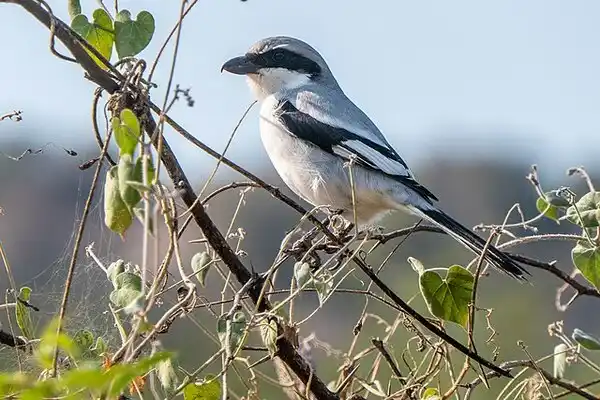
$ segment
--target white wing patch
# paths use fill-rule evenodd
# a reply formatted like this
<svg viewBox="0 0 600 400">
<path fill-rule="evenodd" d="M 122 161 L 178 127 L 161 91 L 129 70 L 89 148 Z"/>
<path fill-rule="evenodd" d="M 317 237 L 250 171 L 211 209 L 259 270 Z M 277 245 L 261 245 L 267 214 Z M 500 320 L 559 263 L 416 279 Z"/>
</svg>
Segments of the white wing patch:
<svg viewBox="0 0 600 400">
<path fill-rule="evenodd" d="M 375 149 L 360 141 L 356 140 L 343 141 L 342 144 L 333 146 L 334 153 L 344 158 L 349 158 L 351 155 L 355 155 L 358 159 L 373 167 L 378 169 L 387 174 L 408 177 L 412 177 L 412 172 L 401 163 L 386 156 Z"/>
<path fill-rule="evenodd" d="M 368 139 L 369 140 L 384 147 L 390 146 L 384 139 L 382 134 L 377 134 L 378 129 L 370 119 L 345 96 L 333 101 L 328 101 L 330 96 L 323 96 L 312 91 L 299 91 L 294 98 L 290 99 L 291 103 L 299 110 L 328 125 L 344 129 Z M 333 104 L 348 104 L 348 109 L 344 108 L 339 110 Z M 328 93 L 332 95 L 336 93 Z"/>
</svg>

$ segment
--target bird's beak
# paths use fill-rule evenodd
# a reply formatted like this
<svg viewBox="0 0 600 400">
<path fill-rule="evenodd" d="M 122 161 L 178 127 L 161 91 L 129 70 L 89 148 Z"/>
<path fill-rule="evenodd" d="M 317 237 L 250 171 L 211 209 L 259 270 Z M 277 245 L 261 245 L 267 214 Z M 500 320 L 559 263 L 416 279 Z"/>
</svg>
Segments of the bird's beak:
<svg viewBox="0 0 600 400">
<path fill-rule="evenodd" d="M 253 73 L 257 73 L 260 67 L 254 63 L 246 56 L 240 56 L 231 59 L 222 65 L 221 72 L 226 71 L 235 74 L 240 75 L 244 75 Z"/>
</svg>

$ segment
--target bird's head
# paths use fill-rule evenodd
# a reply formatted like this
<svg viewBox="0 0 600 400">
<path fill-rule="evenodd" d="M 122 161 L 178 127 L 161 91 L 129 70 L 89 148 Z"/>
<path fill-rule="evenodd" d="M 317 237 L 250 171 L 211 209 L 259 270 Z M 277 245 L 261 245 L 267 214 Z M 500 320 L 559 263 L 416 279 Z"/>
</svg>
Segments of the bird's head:
<svg viewBox="0 0 600 400">
<path fill-rule="evenodd" d="M 261 40 L 253 45 L 245 55 L 234 58 L 228 61 L 222 66 L 222 70 L 239 75 L 246 75 L 252 90 L 259 101 L 272 94 L 292 89 L 317 81 L 325 84 L 330 83 L 336 83 L 324 59 L 313 47 L 298 39 L 282 36 L 276 36 Z"/>
</svg>

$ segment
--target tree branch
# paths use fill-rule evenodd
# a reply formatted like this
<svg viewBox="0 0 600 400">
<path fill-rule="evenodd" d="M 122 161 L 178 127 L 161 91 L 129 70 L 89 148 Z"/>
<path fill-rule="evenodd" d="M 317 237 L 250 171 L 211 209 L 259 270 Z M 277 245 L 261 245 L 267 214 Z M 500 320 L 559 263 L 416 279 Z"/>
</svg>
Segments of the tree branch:
<svg viewBox="0 0 600 400">
<path fill-rule="evenodd" d="M 242 285 L 255 278 L 242 263 L 196 198 L 195 194 L 186 176 L 167 142 L 162 138 L 162 148 L 161 159 L 178 192 L 211 246 Z M 11 3 L 20 5 L 52 31 L 50 35 L 55 35 L 67 48 L 87 73 L 88 78 L 110 93 L 116 92 L 120 86 L 115 77 L 99 66 L 90 56 L 86 50 L 89 46 L 63 22 L 52 15 L 45 3 L 39 0 L 0 0 L 0 3 Z M 412 317 L 456 348 L 494 371 L 489 376 L 511 376 L 508 372 L 490 362 L 471 351 L 441 330 L 413 309 L 382 282 L 367 263 L 358 257 L 351 258 L 360 268 L 381 290 Z M 291 342 L 281 337 L 278 341 L 278 355 L 311 390 L 317 399 L 326 399 L 337 400 L 338 396 L 329 390 L 323 382 L 315 375 L 306 361 L 300 356 Z M 296 202 L 275 188 L 221 155 L 195 138 L 169 117 L 157 106 L 147 100 L 150 108 L 157 113 L 178 132 L 191 142 L 209 154 L 256 183 L 277 198 L 301 214 L 306 214 L 306 210 Z M 545 269 L 574 287 L 579 293 L 600 297 L 598 291 L 586 287 L 568 276 L 551 264 L 544 263 L 518 255 L 510 255 L 517 261 L 539 268 Z M 156 131 L 156 123 L 148 110 L 145 114 L 145 130 L 151 138 Z M 309 216 L 310 221 L 319 227 L 326 236 L 338 243 L 340 242 L 324 225 L 313 216 Z M 378 238 L 382 243 L 395 237 L 405 236 L 416 229 L 408 228 Z M 262 284 L 253 284 L 248 293 L 255 304 L 259 301 Z M 271 308 L 268 300 L 263 300 L 257 305 L 258 311 L 267 311 Z M 582 394 L 564 382 L 555 380 L 550 382 Z M 439 232 L 436 227 L 423 227 L 415 230 Z M 159 138 L 154 138 L 156 144 Z M 549 381 L 552 377 L 546 377 Z"/>
<path fill-rule="evenodd" d="M 166 141 L 162 137 L 162 150 L 161 159 L 178 192 L 212 247 L 242 285 L 254 278 L 248 270 L 242 263 L 205 211 L 203 205 L 196 201 L 196 196 L 177 159 Z M 58 19 L 42 6 L 41 2 L 33 0 L 0 0 L 0 3 L 13 3 L 21 6 L 47 27 L 52 30 L 54 35 L 64 44 L 87 73 L 90 79 L 109 93 L 114 93 L 119 89 L 119 85 L 108 72 L 99 67 L 87 52 L 82 39 L 63 22 Z M 279 338 L 277 342 L 278 346 L 277 356 L 289 366 L 304 384 L 308 384 L 311 391 L 317 399 L 330 400 L 338 400 L 339 396 L 329 390 L 323 381 L 318 378 L 310 366 L 299 354 L 291 342 L 285 338 Z M 153 137 L 156 130 L 156 124 L 149 110 L 140 119 L 145 121 L 145 130 L 149 137 Z M 259 301 L 262 284 L 253 284 L 249 291 L 249 295 L 255 304 Z M 271 308 L 268 300 L 264 299 L 257 305 L 258 311 L 267 311 Z M 158 144 L 158 138 L 154 138 L 154 145 Z M 158 113 L 162 116 L 162 111 L 158 109 Z"/>
<path fill-rule="evenodd" d="M 516 360 L 514 361 L 510 361 L 499 364 L 502 368 L 511 370 L 518 367 L 526 367 L 542 374 L 549 384 L 561 387 L 572 393 L 576 393 L 582 397 L 591 400 L 597 400 L 598 397 L 580 388 L 560 379 L 555 377 L 548 372 L 536 366 L 534 362 L 529 360 Z M 464 399 L 467 400 L 469 399 L 473 391 L 482 381 L 481 376 L 466 385 L 467 389 Z M 487 379 L 499 376 L 495 372 L 491 372 L 485 375 Z"/>
</svg>

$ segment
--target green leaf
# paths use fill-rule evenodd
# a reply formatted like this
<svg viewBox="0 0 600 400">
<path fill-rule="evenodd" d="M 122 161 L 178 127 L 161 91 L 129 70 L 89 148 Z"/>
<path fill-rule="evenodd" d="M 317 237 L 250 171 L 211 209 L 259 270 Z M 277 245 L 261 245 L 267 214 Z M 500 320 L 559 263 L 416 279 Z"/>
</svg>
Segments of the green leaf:
<svg viewBox="0 0 600 400">
<path fill-rule="evenodd" d="M 52 398 L 61 397 L 64 395 L 64 391 L 62 391 L 58 384 L 57 380 L 47 380 L 36 382 L 33 386 L 23 391 L 19 395 L 19 400 L 36 400 Z"/>
<path fill-rule="evenodd" d="M 30 375 L 25 374 L 20 372 L 16 372 L 11 374 L 4 374 L 0 375 L 0 396 L 3 398 L 7 398 L 11 395 L 16 394 L 16 393 L 25 389 L 33 384 L 33 380 Z"/>
<path fill-rule="evenodd" d="M 200 284 L 205 288 L 206 277 L 210 267 L 210 264 L 212 260 L 210 255 L 206 252 L 199 252 L 194 255 L 191 260 L 191 266 L 194 273 Z"/>
<path fill-rule="evenodd" d="M 260 325 L 261 338 L 263 342 L 269 351 L 270 355 L 273 356 L 277 353 L 277 349 L 278 327 L 276 319 L 272 318 L 268 323 L 264 323 Z"/>
<path fill-rule="evenodd" d="M 123 125 L 127 127 L 129 131 L 136 139 L 140 137 L 141 131 L 140 124 L 138 119 L 131 109 L 125 108 L 120 112 L 120 119 Z"/>
<path fill-rule="evenodd" d="M 126 205 L 131 209 L 140 202 L 141 196 L 137 189 L 128 184 L 129 181 L 135 180 L 135 166 L 133 162 L 131 154 L 121 154 L 118 165 L 118 175 L 120 195 Z"/>
<path fill-rule="evenodd" d="M 421 274 L 419 279 L 420 289 L 430 311 L 433 315 L 444 320 L 454 322 L 466 327 L 468 320 L 469 303 L 471 302 L 474 280 L 473 274 L 461 266 L 455 265 L 448 269 L 445 279 L 442 279 L 439 274 L 433 271 L 426 271 Z"/>
<path fill-rule="evenodd" d="M 144 155 L 137 158 L 135 168 L 135 180 L 143 185 L 147 188 L 146 184 L 147 185 L 153 185 L 156 173 L 153 163 L 152 157 L 148 154 L 144 154 Z M 143 172 L 143 168 L 144 160 L 147 160 L 147 182 L 144 181 Z"/>
<path fill-rule="evenodd" d="M 422 400 L 439 400 L 442 398 L 440 394 L 438 389 L 434 388 L 427 388 L 423 393 L 421 397 Z"/>
<path fill-rule="evenodd" d="M 124 272 L 125 272 L 125 264 L 124 260 L 120 259 L 116 261 L 112 263 L 111 263 L 107 269 L 107 276 L 109 280 L 110 280 L 116 290 L 117 286 L 116 279 L 118 275 Z"/>
<path fill-rule="evenodd" d="M 151 370 L 155 368 L 159 363 L 172 357 L 172 353 L 166 352 L 157 352 L 157 353 L 142 359 L 135 363 L 129 364 L 118 364 L 111 367 L 108 373 L 112 376 L 112 383 L 110 389 L 107 393 L 109 398 L 120 395 L 123 390 L 132 382 L 134 378 L 145 375 Z"/>
<path fill-rule="evenodd" d="M 141 11 L 137 16 L 136 20 L 131 20 L 131 13 L 127 10 L 121 10 L 116 16 L 115 24 L 116 44 L 116 48 L 119 58 L 134 56 L 141 52 L 151 42 L 155 28 L 155 23 L 153 15 L 146 11 Z"/>
<path fill-rule="evenodd" d="M 580 199 L 575 205 L 568 208 L 566 215 L 569 220 L 573 223 L 587 228 L 600 226 L 600 192 L 589 192 Z M 577 212 L 578 210 L 581 217 L 581 220 Z"/>
<path fill-rule="evenodd" d="M 540 197 L 541 198 L 538 198 L 536 202 L 536 209 L 546 217 L 555 221 L 558 222 L 558 207 L 552 205 L 547 202 L 544 198 Z"/>
<path fill-rule="evenodd" d="M 244 337 L 245 328 L 247 323 L 246 316 L 241 310 L 233 314 L 230 324 L 230 328 L 229 345 L 232 352 L 236 351 Z M 217 331 L 220 342 L 225 348 L 227 337 L 227 314 L 222 314 L 217 321 Z"/>
<path fill-rule="evenodd" d="M 67 353 L 68 356 L 75 358 L 79 355 L 78 348 L 70 337 L 62 332 L 58 334 L 58 319 L 53 319 L 46 327 L 40 339 L 39 345 L 35 353 L 36 359 L 42 368 L 51 369 L 53 365 L 54 350 L 57 346 L 61 350 Z"/>
<path fill-rule="evenodd" d="M 85 15 L 80 13 L 73 18 L 71 22 L 71 28 L 76 32 L 103 56 L 106 60 L 110 61 L 113 45 L 115 38 L 112 19 L 101 7 L 93 12 L 93 21 L 90 23 Z M 94 55 L 86 49 L 94 61 L 102 68 L 107 69 L 107 66 Z M 72 11 L 77 11 L 76 8 Z M 79 7 L 79 12 L 81 11 Z"/>
<path fill-rule="evenodd" d="M 125 108 L 120 113 L 119 117 L 114 116 L 111 120 L 111 126 L 121 155 L 126 154 L 133 155 L 138 144 L 141 133 L 139 121 L 133 112 L 129 109 Z"/>
<path fill-rule="evenodd" d="M 305 262 L 296 262 L 294 266 L 294 277 L 296 281 L 298 288 L 303 287 L 311 278 L 311 273 L 309 264 Z"/>
<path fill-rule="evenodd" d="M 572 259 L 575 266 L 590 283 L 598 289 L 600 288 L 600 249 L 594 246 L 586 240 L 580 240 L 572 250 Z"/>
<path fill-rule="evenodd" d="M 16 301 L 16 322 L 22 333 L 27 339 L 34 339 L 33 324 L 31 318 L 31 311 L 29 307 L 28 307 L 20 301 Z M 28 287 L 21 287 L 17 298 L 25 302 L 29 302 L 32 290 Z"/>
<path fill-rule="evenodd" d="M 136 274 L 128 272 L 123 272 L 116 276 L 115 282 L 117 289 L 125 289 L 132 290 L 137 292 L 141 292 L 142 286 L 142 282 L 140 276 Z"/>
<path fill-rule="evenodd" d="M 84 358 L 93 355 L 91 348 L 94 344 L 94 338 L 93 334 L 88 330 L 84 329 L 79 331 L 73 336 L 73 340 L 79 349 L 79 351 L 83 356 Z"/>
<path fill-rule="evenodd" d="M 545 199 L 550 205 L 560 208 L 566 208 L 571 205 L 570 201 L 563 195 L 561 195 L 562 190 L 555 189 L 548 192 L 544 193 Z"/>
<path fill-rule="evenodd" d="M 142 282 L 140 277 L 134 273 L 124 272 L 116 276 L 115 282 L 116 288 L 110 295 L 111 302 L 116 306 L 120 308 L 124 308 L 132 306 L 138 300 L 142 294 Z"/>
<path fill-rule="evenodd" d="M 83 389 L 98 391 L 108 388 L 113 378 L 110 374 L 106 373 L 98 368 L 80 368 L 70 370 L 64 373 L 61 377 L 61 384 L 68 388 L 71 392 Z"/>
<path fill-rule="evenodd" d="M 572 336 L 573 340 L 574 340 L 583 347 L 589 350 L 600 350 L 600 340 L 597 338 L 577 328 L 573 330 Z"/>
<path fill-rule="evenodd" d="M 553 375 L 560 380 L 564 375 L 566 369 L 567 363 L 566 364 L 568 345 L 562 343 L 554 347 L 553 371 Z"/>
<path fill-rule="evenodd" d="M 68 10 L 70 18 L 73 19 L 78 15 L 81 14 L 81 8 L 80 1 L 78 0 L 68 0 Z"/>
<path fill-rule="evenodd" d="M 334 284 L 332 276 L 327 270 L 324 270 L 317 279 L 314 275 L 312 278 L 312 284 L 315 289 L 321 307 L 327 299 L 333 288 Z"/>
<path fill-rule="evenodd" d="M 122 199 L 120 194 L 118 180 L 118 166 L 113 166 L 107 173 L 104 191 L 104 203 L 105 219 L 104 219 L 106 226 L 114 232 L 122 235 L 129 227 L 133 221 L 133 218 L 127 206 Z"/>
<path fill-rule="evenodd" d="M 184 400 L 219 400 L 221 396 L 221 386 L 219 381 L 212 375 L 208 375 L 202 382 L 191 383 L 186 386 L 183 390 Z"/>
<path fill-rule="evenodd" d="M 95 345 L 90 349 L 95 356 L 98 357 L 102 356 L 104 354 L 108 351 L 108 347 L 106 343 L 102 337 L 98 337 L 96 340 Z"/>
<path fill-rule="evenodd" d="M 127 181 L 126 183 L 130 186 L 138 191 L 138 192 L 143 193 L 148 193 L 152 191 L 152 187 L 144 185 L 141 181 Z"/>
</svg>

